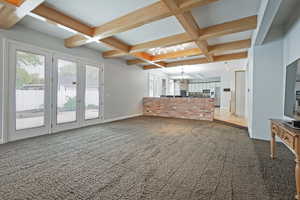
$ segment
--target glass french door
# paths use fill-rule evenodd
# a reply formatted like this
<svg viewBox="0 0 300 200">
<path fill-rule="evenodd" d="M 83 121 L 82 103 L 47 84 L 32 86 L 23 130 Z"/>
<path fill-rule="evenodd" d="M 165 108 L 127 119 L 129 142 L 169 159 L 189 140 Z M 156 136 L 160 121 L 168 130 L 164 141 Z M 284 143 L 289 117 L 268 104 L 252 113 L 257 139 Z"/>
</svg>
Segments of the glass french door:
<svg viewBox="0 0 300 200">
<path fill-rule="evenodd" d="M 9 78 L 9 131 L 8 140 L 10 141 L 46 134 L 50 132 L 50 76 L 51 56 L 48 52 L 36 49 L 29 48 L 21 45 L 11 44 L 9 47 L 9 72 L 8 70 Z"/>
<path fill-rule="evenodd" d="M 81 80 L 79 74 L 80 67 L 78 62 L 72 58 L 64 57 L 54 57 L 53 78 L 53 87 L 52 94 L 53 98 L 53 103 L 52 110 L 53 108 L 52 127 L 53 131 L 55 132 L 70 128 L 77 127 L 79 123 L 79 119 L 81 115 L 81 100 L 78 94 L 81 89 Z"/>
<path fill-rule="evenodd" d="M 96 123 L 101 121 L 101 105 L 102 99 L 101 90 L 101 69 L 97 65 L 89 64 L 85 62 L 66 57 L 54 57 L 53 84 L 53 103 L 52 131 L 56 132 L 68 129 Z"/>
<path fill-rule="evenodd" d="M 84 90 L 85 94 L 84 103 L 84 120 L 92 120 L 99 119 L 100 117 L 100 105 L 101 101 L 100 90 L 101 92 L 100 85 L 101 87 L 100 77 L 101 73 L 100 72 L 100 68 L 95 66 L 89 65 L 85 65 L 85 81 Z"/>
<path fill-rule="evenodd" d="M 96 64 L 81 60 L 73 57 L 63 56 L 33 47 L 13 42 L 8 45 L 9 48 L 8 53 L 9 60 L 7 69 L 8 77 L 8 94 L 6 98 L 9 105 L 7 110 L 8 116 L 4 118 L 8 118 L 7 137 L 6 141 L 12 141 L 61 131 L 99 123 L 102 119 L 103 107 L 102 95 L 103 87 L 102 68 Z"/>
</svg>

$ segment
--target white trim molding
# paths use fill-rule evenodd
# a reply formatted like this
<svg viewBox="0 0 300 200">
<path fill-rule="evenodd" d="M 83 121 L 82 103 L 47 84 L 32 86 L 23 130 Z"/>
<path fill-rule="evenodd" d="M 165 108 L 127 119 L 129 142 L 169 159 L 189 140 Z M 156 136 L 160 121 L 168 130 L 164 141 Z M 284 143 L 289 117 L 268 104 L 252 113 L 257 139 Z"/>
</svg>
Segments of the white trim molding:
<svg viewBox="0 0 300 200">
<path fill-rule="evenodd" d="M 129 115 L 125 116 L 119 117 L 108 119 L 103 120 L 101 123 L 102 124 L 111 122 L 123 120 L 137 117 L 143 116 L 143 113 L 140 113 L 138 114 Z"/>
</svg>

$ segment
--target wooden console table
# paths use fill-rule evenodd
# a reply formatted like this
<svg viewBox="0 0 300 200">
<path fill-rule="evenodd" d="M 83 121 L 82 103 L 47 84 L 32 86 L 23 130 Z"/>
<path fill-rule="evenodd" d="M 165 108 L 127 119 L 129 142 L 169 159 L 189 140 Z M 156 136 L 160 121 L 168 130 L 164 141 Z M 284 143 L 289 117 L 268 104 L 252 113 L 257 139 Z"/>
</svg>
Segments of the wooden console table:
<svg viewBox="0 0 300 200">
<path fill-rule="evenodd" d="M 295 171 L 296 189 L 297 193 L 295 197 L 295 199 L 296 199 L 300 200 L 300 130 L 296 130 L 283 123 L 283 121 L 281 120 L 271 119 L 271 158 L 275 160 L 275 153 L 276 139 L 275 141 L 276 136 L 280 138 L 285 145 L 292 151 L 295 156 L 295 160 L 296 164 Z"/>
</svg>

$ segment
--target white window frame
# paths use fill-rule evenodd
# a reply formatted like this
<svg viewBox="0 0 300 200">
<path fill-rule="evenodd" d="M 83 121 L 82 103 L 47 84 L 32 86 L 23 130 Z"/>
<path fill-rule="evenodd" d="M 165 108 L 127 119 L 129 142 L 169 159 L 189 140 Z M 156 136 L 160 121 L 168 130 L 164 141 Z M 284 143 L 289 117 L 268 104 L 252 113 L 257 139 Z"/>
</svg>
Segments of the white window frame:
<svg viewBox="0 0 300 200">
<path fill-rule="evenodd" d="M 44 99 L 45 104 L 44 113 L 50 113 L 50 107 L 51 103 L 50 96 L 51 95 L 50 76 L 48 76 L 52 73 L 48 70 L 51 70 L 51 53 L 45 50 L 35 47 L 31 47 L 23 44 L 19 44 L 14 42 L 9 42 L 7 46 L 8 56 L 6 59 L 8 59 L 7 68 L 8 66 L 8 76 L 9 78 L 7 86 L 8 86 L 8 116 L 7 114 L 8 120 L 8 126 L 9 134 L 7 138 L 8 141 L 12 141 L 42 135 L 49 134 L 51 126 L 50 121 L 50 115 L 44 115 L 44 126 L 25 129 L 20 130 L 16 130 L 16 115 L 15 117 L 16 109 L 15 85 L 16 81 L 16 53 L 18 50 L 21 51 L 45 56 L 45 87 L 45 94 Z"/>
<path fill-rule="evenodd" d="M 53 69 L 57 69 L 57 59 L 61 59 L 77 63 L 77 105 L 76 122 L 57 124 L 54 118 L 56 118 L 56 94 L 52 95 L 53 99 L 53 105 L 55 112 L 53 112 L 52 125 L 52 133 L 56 133 L 62 131 L 74 129 L 91 125 L 101 124 L 105 120 L 103 119 L 104 111 L 104 94 L 103 96 L 104 90 L 104 66 L 99 63 L 90 60 L 56 52 L 53 55 Z M 96 119 L 86 120 L 84 116 L 85 112 L 85 106 L 84 102 L 85 94 L 85 65 L 90 65 L 99 68 L 99 80 L 100 84 L 99 89 L 99 115 L 100 117 Z M 53 77 L 53 94 L 57 86 L 57 82 L 56 81 L 58 77 L 56 72 L 54 72 Z"/>
<path fill-rule="evenodd" d="M 82 82 L 83 92 L 83 104 L 82 102 L 83 110 L 83 121 L 82 123 L 86 125 L 91 125 L 102 122 L 104 119 L 104 67 L 96 63 L 90 62 L 86 62 L 85 60 L 83 67 L 82 66 L 83 70 L 84 78 Z M 85 119 L 85 103 L 86 77 L 86 65 L 99 68 L 99 117 L 94 119 Z"/>
<path fill-rule="evenodd" d="M 0 62 L 1 60 L 0 67 L 0 144 L 4 143 L 4 132 L 3 128 L 4 110 L 3 106 L 4 96 L 5 96 L 4 93 L 3 83 L 4 75 L 4 53 L 5 41 L 0 35 Z"/>
<path fill-rule="evenodd" d="M 64 130 L 71 129 L 78 127 L 80 122 L 80 115 L 82 111 L 80 104 L 81 103 L 79 94 L 81 89 L 79 88 L 81 87 L 80 80 L 80 73 L 81 73 L 79 64 L 75 58 L 71 56 L 56 54 L 55 53 L 53 57 L 52 74 L 52 114 L 53 112 L 52 119 L 52 128 L 51 132 L 59 132 Z M 56 91 L 58 84 L 58 60 L 62 60 L 72 62 L 76 64 L 76 75 L 77 75 L 76 79 L 76 83 L 77 87 L 76 88 L 76 121 L 69 122 L 63 123 L 58 124 L 57 121 L 57 89 Z"/>
</svg>

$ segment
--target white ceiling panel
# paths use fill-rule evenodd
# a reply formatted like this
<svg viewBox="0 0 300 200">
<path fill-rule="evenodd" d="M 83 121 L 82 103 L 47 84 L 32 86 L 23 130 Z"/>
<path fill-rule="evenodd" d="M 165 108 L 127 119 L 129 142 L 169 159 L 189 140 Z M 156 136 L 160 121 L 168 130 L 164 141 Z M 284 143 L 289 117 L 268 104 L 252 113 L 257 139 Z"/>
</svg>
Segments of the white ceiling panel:
<svg viewBox="0 0 300 200">
<path fill-rule="evenodd" d="M 86 44 L 85 46 L 92 49 L 97 50 L 102 52 L 112 50 L 112 49 L 98 43 L 94 42 L 92 43 Z"/>
<path fill-rule="evenodd" d="M 256 15 L 260 6 L 261 0 L 220 0 L 216 2 L 203 7 L 193 8 L 192 13 L 198 23 L 201 27 L 202 28 L 222 23 L 230 21 L 239 19 L 245 17 Z"/>
<path fill-rule="evenodd" d="M 196 59 L 201 58 L 205 58 L 205 56 L 204 55 L 200 55 L 198 56 L 192 56 L 180 58 L 172 59 L 163 60 L 165 61 L 168 62 L 173 62 L 187 60 Z"/>
<path fill-rule="evenodd" d="M 79 20 L 88 25 L 93 26 L 98 26 L 117 18 L 127 14 L 136 10 L 147 6 L 153 3 L 157 2 L 157 0 L 46 0 L 46 4 L 66 14 L 67 15 Z"/>
<path fill-rule="evenodd" d="M 221 53 L 217 53 L 215 54 L 216 56 L 219 55 L 223 55 L 237 53 L 248 51 L 248 49 L 237 49 L 239 50 L 234 50 L 226 51 Z"/>
<path fill-rule="evenodd" d="M 175 17 L 170 17 L 148 24 L 144 25 L 135 29 L 115 35 L 118 36 L 116 37 L 132 45 L 149 41 L 154 40 L 173 35 L 179 34 L 184 32 L 184 30 Z"/>
<path fill-rule="evenodd" d="M 45 22 L 30 16 L 27 16 L 21 20 L 20 24 L 31 29 L 47 34 L 58 38 L 64 39 L 70 37 L 74 35 L 75 34 L 71 32 L 63 29 L 59 27 L 56 25 Z"/>
<path fill-rule="evenodd" d="M 121 58 L 126 60 L 130 60 L 137 59 L 136 57 L 128 55 L 124 56 L 121 57 Z"/>
<path fill-rule="evenodd" d="M 68 38 L 74 35 L 74 33 L 56 25 L 36 18 L 31 16 L 27 16 L 21 20 L 20 24 L 28 28 L 38 31 L 57 38 L 64 39 Z M 112 49 L 105 46 L 105 45 L 98 43 L 94 42 L 86 45 L 85 46 L 92 49 L 103 52 L 104 51 L 112 50 Z"/>
</svg>

